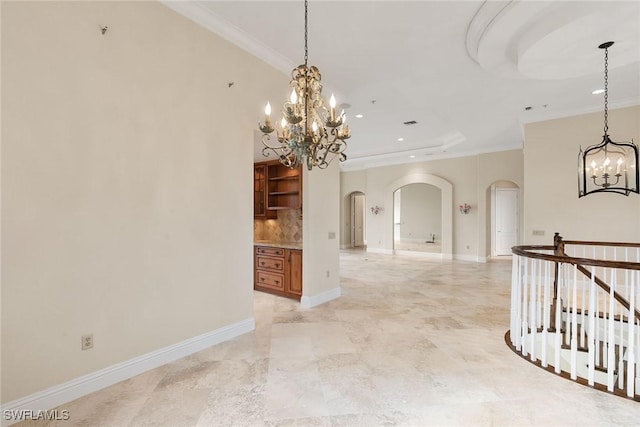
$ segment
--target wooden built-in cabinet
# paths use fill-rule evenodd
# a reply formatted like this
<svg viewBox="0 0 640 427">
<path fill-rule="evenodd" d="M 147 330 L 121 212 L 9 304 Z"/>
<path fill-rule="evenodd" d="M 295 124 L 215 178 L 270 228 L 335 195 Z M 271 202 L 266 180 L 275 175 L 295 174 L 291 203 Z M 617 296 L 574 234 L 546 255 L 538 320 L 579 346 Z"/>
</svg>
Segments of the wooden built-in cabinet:
<svg viewBox="0 0 640 427">
<path fill-rule="evenodd" d="M 277 247 L 265 246 L 255 246 L 254 269 L 254 289 L 282 296 L 300 300 L 302 293 L 302 251 L 297 249 L 289 249 Z"/>
<path fill-rule="evenodd" d="M 263 162 L 254 164 L 254 219 L 272 219 L 277 217 L 277 212 L 274 210 L 267 210 L 267 164 Z"/>
<path fill-rule="evenodd" d="M 262 162 L 254 164 L 254 218 L 259 219 L 265 219 L 276 218 L 278 210 L 295 209 L 300 209 L 302 205 L 302 177 L 301 168 L 291 169 L 286 167 L 277 161 Z"/>
</svg>

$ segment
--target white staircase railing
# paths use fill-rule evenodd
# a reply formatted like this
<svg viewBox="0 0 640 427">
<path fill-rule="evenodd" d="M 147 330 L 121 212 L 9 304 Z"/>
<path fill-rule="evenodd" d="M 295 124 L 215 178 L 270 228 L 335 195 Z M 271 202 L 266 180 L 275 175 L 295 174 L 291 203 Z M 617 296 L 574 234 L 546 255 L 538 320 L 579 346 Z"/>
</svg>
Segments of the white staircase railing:
<svg viewBox="0 0 640 427">
<path fill-rule="evenodd" d="M 518 246 L 513 248 L 511 319 L 507 342 L 516 353 L 546 369 L 581 383 L 640 401 L 640 244 L 595 242 L 565 241 L 556 233 L 553 246 Z"/>
</svg>

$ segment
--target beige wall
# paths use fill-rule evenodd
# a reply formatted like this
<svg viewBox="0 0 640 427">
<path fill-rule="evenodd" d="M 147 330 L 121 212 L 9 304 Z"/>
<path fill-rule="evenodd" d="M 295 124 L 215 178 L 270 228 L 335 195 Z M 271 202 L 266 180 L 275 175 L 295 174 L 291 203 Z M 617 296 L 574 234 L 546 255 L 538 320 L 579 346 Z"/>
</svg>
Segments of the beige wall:
<svg viewBox="0 0 640 427">
<path fill-rule="evenodd" d="M 324 294 L 334 292 L 333 296 L 337 296 L 336 292 L 340 293 L 339 268 L 339 252 L 340 232 L 339 228 L 340 208 L 340 173 L 337 159 L 326 170 L 315 169 L 309 172 L 303 165 L 303 300 L 303 304 L 313 303 L 314 298 L 320 298 Z"/>
<path fill-rule="evenodd" d="M 608 241 L 640 241 L 640 197 L 635 193 L 627 197 L 617 194 L 594 194 L 578 199 L 577 170 L 579 148 L 601 143 L 603 131 L 603 112 L 529 124 L 525 125 L 525 242 L 532 244 L 552 244 L 553 232 L 559 232 L 565 239 Z M 610 138 L 615 141 L 640 141 L 640 106 L 609 111 Z M 541 237 L 532 235 L 533 230 L 545 231 L 545 236 Z"/>
<path fill-rule="evenodd" d="M 452 185 L 453 190 L 451 219 L 453 238 L 452 253 L 454 257 L 473 260 L 484 260 L 489 254 L 487 250 L 487 225 L 490 221 L 490 217 L 487 213 L 487 191 L 495 181 L 505 180 L 513 182 L 523 188 L 523 157 L 521 149 L 457 158 L 382 167 L 342 173 L 341 198 L 341 223 L 345 232 L 341 244 L 348 246 L 349 212 L 348 195 L 354 191 L 361 191 L 366 194 L 367 222 L 367 247 L 374 250 L 391 251 L 393 235 L 393 194 L 392 184 L 407 177 L 422 175 L 431 175 L 444 179 Z M 464 203 L 470 204 L 473 208 L 467 216 L 459 213 L 458 206 Z M 372 215 L 367 209 L 374 205 L 382 206 L 384 210 L 380 215 Z M 441 220 L 446 223 L 447 217 Z"/>
<path fill-rule="evenodd" d="M 252 191 L 253 133 L 265 99 L 276 99 L 289 78 L 156 2 L 2 2 L 2 402 L 10 401 L 146 353 L 252 317 Z M 96 347 L 88 351 L 80 351 L 80 335 L 93 332 Z M 110 28 L 104 36 L 98 29 L 104 24 Z"/>
</svg>

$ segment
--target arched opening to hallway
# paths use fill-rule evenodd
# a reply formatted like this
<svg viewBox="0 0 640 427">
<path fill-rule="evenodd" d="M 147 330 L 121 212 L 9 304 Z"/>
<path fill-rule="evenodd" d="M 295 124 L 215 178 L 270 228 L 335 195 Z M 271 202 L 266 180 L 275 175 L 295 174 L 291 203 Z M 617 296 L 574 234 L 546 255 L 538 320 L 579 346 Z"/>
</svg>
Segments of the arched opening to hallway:
<svg viewBox="0 0 640 427">
<path fill-rule="evenodd" d="M 394 181 L 387 186 L 387 192 L 385 196 L 386 206 L 393 206 L 393 198 L 395 191 L 410 184 L 427 184 L 440 190 L 440 212 L 441 224 L 440 239 L 441 249 L 439 253 L 431 254 L 435 257 L 445 259 L 452 259 L 453 255 L 453 212 L 452 208 L 453 204 L 453 187 L 451 183 L 444 179 L 434 175 L 423 173 L 410 173 Z M 394 232 L 393 215 L 388 215 L 387 217 L 384 238 L 391 252 L 395 251 L 393 246 Z"/>
<path fill-rule="evenodd" d="M 393 218 L 394 226 L 394 251 L 431 254 L 441 254 L 442 230 L 442 191 L 436 186 L 424 183 L 414 183 L 403 186 L 394 192 Z"/>
</svg>

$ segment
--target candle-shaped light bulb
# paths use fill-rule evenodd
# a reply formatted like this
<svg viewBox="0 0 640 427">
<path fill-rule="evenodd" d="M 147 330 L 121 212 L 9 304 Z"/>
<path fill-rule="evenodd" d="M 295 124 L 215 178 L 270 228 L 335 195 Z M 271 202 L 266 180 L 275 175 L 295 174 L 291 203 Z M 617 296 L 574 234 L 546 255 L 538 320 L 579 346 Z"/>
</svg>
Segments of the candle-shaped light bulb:
<svg viewBox="0 0 640 427">
<path fill-rule="evenodd" d="M 591 165 L 592 170 L 593 172 L 592 177 L 596 177 L 597 175 L 597 168 L 595 160 L 592 160 Z"/>
<path fill-rule="evenodd" d="M 281 123 L 281 127 L 284 129 L 286 127 L 287 123 L 286 119 L 283 117 L 282 116 Z"/>
<path fill-rule="evenodd" d="M 603 164 L 603 165 L 606 172 L 606 168 L 607 170 L 610 164 L 610 160 L 607 156 Z"/>
<path fill-rule="evenodd" d="M 329 101 L 331 109 L 330 110 L 330 120 L 333 122 L 337 121 L 336 120 L 335 109 L 336 101 L 334 95 L 335 94 L 332 94 Z"/>
<path fill-rule="evenodd" d="M 290 100 L 292 104 L 296 104 L 298 99 L 297 94 L 295 90 L 296 89 L 293 89 L 290 98 Z"/>
<path fill-rule="evenodd" d="M 265 107 L 265 129 L 271 129 L 271 121 L 270 117 L 271 111 L 271 106 L 269 102 L 268 102 Z"/>
<path fill-rule="evenodd" d="M 347 118 L 345 113 L 344 110 L 342 110 L 341 115 L 341 120 L 343 124 L 345 123 Z"/>
<path fill-rule="evenodd" d="M 617 163 L 616 174 L 619 175 L 620 173 L 621 167 L 623 163 L 623 160 L 621 156 L 617 161 Z"/>
<path fill-rule="evenodd" d="M 316 122 L 314 120 L 312 124 L 312 129 L 314 133 L 317 132 L 318 128 L 318 126 Z"/>
</svg>

